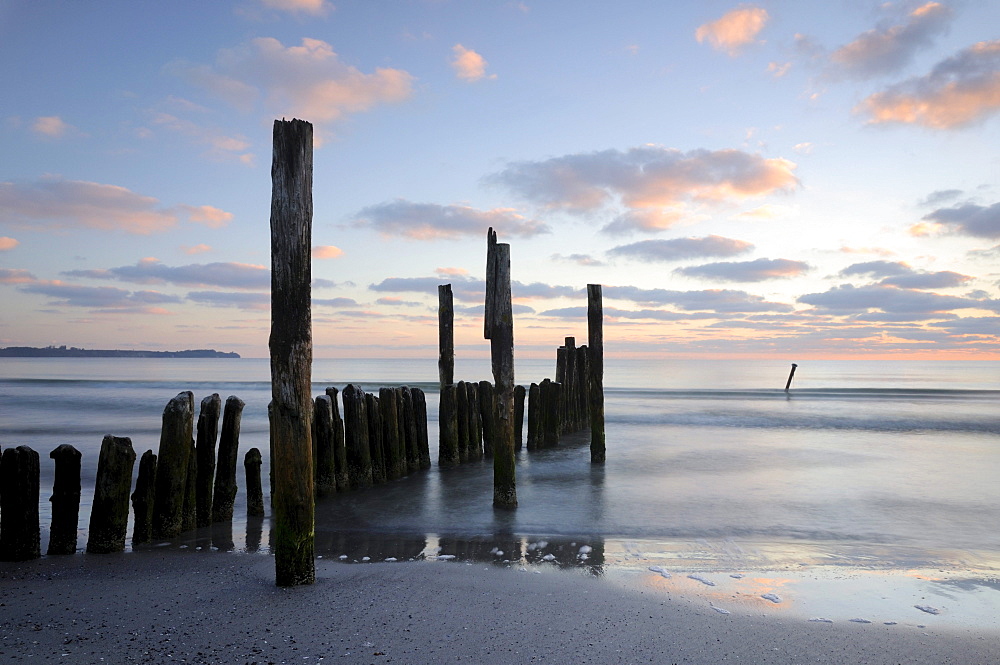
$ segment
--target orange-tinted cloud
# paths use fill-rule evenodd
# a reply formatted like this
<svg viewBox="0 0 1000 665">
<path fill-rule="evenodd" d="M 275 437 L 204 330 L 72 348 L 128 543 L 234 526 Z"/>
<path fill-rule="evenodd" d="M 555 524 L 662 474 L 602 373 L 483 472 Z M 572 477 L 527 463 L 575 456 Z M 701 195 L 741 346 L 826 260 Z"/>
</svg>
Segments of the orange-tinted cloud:
<svg viewBox="0 0 1000 665">
<path fill-rule="evenodd" d="M 73 127 L 65 122 L 58 116 L 37 117 L 30 128 L 37 134 L 50 138 L 60 138 L 73 131 Z"/>
<path fill-rule="evenodd" d="M 455 71 L 458 78 L 469 82 L 473 82 L 481 80 L 485 78 L 493 79 L 497 78 L 495 74 L 487 76 L 486 71 L 488 64 L 482 55 L 473 50 L 467 48 L 460 44 L 456 44 L 452 49 L 454 56 L 451 62 L 451 65 Z"/>
<path fill-rule="evenodd" d="M 201 243 L 203 244 L 192 245 L 194 246 L 182 246 L 181 248 L 184 253 L 190 255 L 205 253 L 213 250 L 211 246 Z"/>
<path fill-rule="evenodd" d="M 323 15 L 332 10 L 333 6 L 325 0 L 261 0 L 263 5 L 272 9 L 312 15 Z"/>
<path fill-rule="evenodd" d="M 374 228 L 385 237 L 403 237 L 418 240 L 454 239 L 464 236 L 481 236 L 492 226 L 501 234 L 528 237 L 549 232 L 548 226 L 538 220 L 526 218 L 510 208 L 499 208 L 485 211 L 462 205 L 443 205 L 427 203 L 418 203 L 398 199 L 393 201 L 366 207 L 355 216 L 355 226 Z"/>
<path fill-rule="evenodd" d="M 19 245 L 19 241 L 13 238 L 4 236 L 5 237 L 0 237 L 0 251 L 7 251 L 13 249 Z"/>
<path fill-rule="evenodd" d="M 205 225 L 210 228 L 221 228 L 227 225 L 233 218 L 233 214 L 212 206 L 205 205 L 197 206 L 183 205 L 179 207 L 188 214 L 190 221 Z"/>
<path fill-rule="evenodd" d="M 37 282 L 37 278 L 27 270 L 23 269 L 8 269 L 0 268 L 0 283 L 5 284 L 25 284 Z"/>
<path fill-rule="evenodd" d="M 928 75 L 906 81 L 870 96 L 857 106 L 855 111 L 868 116 L 870 124 L 896 123 L 915 124 L 934 129 L 955 129 L 971 125 L 984 119 L 1000 110 L 1000 39 L 988 42 L 981 42 L 936 65 Z"/>
<path fill-rule="evenodd" d="M 331 259 L 338 258 L 344 255 L 343 250 L 335 246 L 329 245 L 324 246 L 315 246 L 312 250 L 312 257 L 316 259 Z"/>
<path fill-rule="evenodd" d="M 758 34 L 765 26 L 769 17 L 768 12 L 762 8 L 751 6 L 742 6 L 728 12 L 720 18 L 715 21 L 704 24 L 697 28 L 695 36 L 699 43 L 707 42 L 714 48 L 735 55 L 744 47 L 755 42 Z"/>
</svg>

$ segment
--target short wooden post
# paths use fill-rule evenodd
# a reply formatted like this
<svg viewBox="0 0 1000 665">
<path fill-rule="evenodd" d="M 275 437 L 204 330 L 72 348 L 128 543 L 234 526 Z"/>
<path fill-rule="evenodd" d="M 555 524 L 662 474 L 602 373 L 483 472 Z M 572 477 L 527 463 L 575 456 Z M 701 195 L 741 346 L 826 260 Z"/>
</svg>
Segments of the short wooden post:
<svg viewBox="0 0 1000 665">
<path fill-rule="evenodd" d="M 88 541 L 86 551 L 90 553 L 103 553 L 122 552 L 125 548 L 129 510 L 129 498 L 133 470 L 136 457 L 130 438 L 107 435 L 103 438 L 96 477 L 94 497 L 90 521 Z"/>
<path fill-rule="evenodd" d="M 407 475 L 410 471 L 409 465 L 410 453 L 408 446 L 412 443 L 409 425 L 406 419 L 406 409 L 403 388 L 399 386 L 392 388 L 393 396 L 396 406 L 397 422 L 397 436 L 401 458 L 401 470 L 403 476 Z"/>
<path fill-rule="evenodd" d="M 522 385 L 517 385 L 514 389 L 514 447 L 516 451 L 520 451 L 523 446 L 523 440 L 526 388 Z"/>
<path fill-rule="evenodd" d="M 196 527 L 210 526 L 212 522 L 214 478 L 216 469 L 216 454 L 219 422 L 222 406 L 221 397 L 216 393 L 202 399 L 197 425 L 196 450 L 197 460 L 196 483 Z"/>
<path fill-rule="evenodd" d="M 372 468 L 372 484 L 381 484 L 387 480 L 385 452 L 383 440 L 380 406 L 380 400 L 373 394 L 365 393 L 365 408 L 368 431 L 368 442 Z"/>
<path fill-rule="evenodd" d="M 247 493 L 247 517 L 264 517 L 264 506 L 261 477 L 262 456 L 258 448 L 252 448 L 244 455 L 244 463 Z"/>
<path fill-rule="evenodd" d="M 132 545 L 135 546 L 151 542 L 152 538 L 153 510 L 155 485 L 154 485 L 157 457 L 151 450 L 147 450 L 140 458 L 138 473 L 134 490 L 131 496 L 134 519 Z"/>
<path fill-rule="evenodd" d="M 413 400 L 414 410 L 414 420 L 416 431 L 416 437 L 419 461 L 419 468 L 423 470 L 431 469 L 431 459 L 429 447 L 428 424 L 427 419 L 426 396 L 422 389 L 418 388 L 412 388 L 411 392 Z"/>
<path fill-rule="evenodd" d="M 315 491 L 317 497 L 325 496 L 336 492 L 335 465 L 333 445 L 333 421 L 331 399 L 327 393 L 316 397 L 314 401 L 313 434 L 313 446 L 315 477 Z"/>
<path fill-rule="evenodd" d="M 189 441 L 191 449 L 188 458 L 188 467 L 186 477 L 185 492 L 182 511 L 182 525 L 181 529 L 182 533 L 196 529 L 197 495 L 197 453 L 194 440 Z"/>
<path fill-rule="evenodd" d="M 483 379 L 478 385 L 478 398 L 479 419 L 482 424 L 482 446 L 483 456 L 489 458 L 493 456 L 495 439 L 500 435 L 499 430 L 501 426 L 498 420 L 498 399 L 492 383 Z"/>
<path fill-rule="evenodd" d="M 493 506 L 502 508 L 515 508 L 517 504 L 513 435 L 514 413 L 513 394 L 514 382 L 513 345 L 513 321 L 511 299 L 511 271 L 510 244 L 498 243 L 496 234 L 491 227 L 488 232 L 487 248 L 486 303 L 484 322 L 486 338 L 491 340 L 491 356 L 497 404 L 497 433 L 493 444 L 494 466 L 494 493 Z"/>
<path fill-rule="evenodd" d="M 483 425 L 479 406 L 480 402 L 479 395 L 479 385 L 475 382 L 466 382 L 467 399 L 469 428 L 468 432 L 469 440 L 469 460 L 478 460 L 483 458 Z"/>
<path fill-rule="evenodd" d="M 41 554 L 40 545 L 39 500 L 40 492 L 40 465 L 38 452 L 24 445 L 4 449 L 0 461 L 0 561 L 23 561 L 40 558 Z"/>
<path fill-rule="evenodd" d="M 347 491 L 349 487 L 349 480 L 347 472 L 347 461 L 345 442 L 345 433 L 344 422 L 340 412 L 338 395 L 339 393 L 337 387 L 328 387 L 325 392 L 331 399 L 331 404 L 333 421 L 332 440 L 337 492 Z"/>
<path fill-rule="evenodd" d="M 162 416 L 162 426 L 156 466 L 152 536 L 156 539 L 172 539 L 182 532 L 189 460 L 192 449 L 193 409 L 193 395 L 189 390 L 180 393 L 167 403 Z"/>
<path fill-rule="evenodd" d="M 542 428 L 542 438 L 541 445 L 545 447 L 552 447 L 558 445 L 561 433 L 560 400 L 561 385 L 546 378 L 539 384 L 540 406 L 540 413 Z"/>
<path fill-rule="evenodd" d="M 455 384 L 441 385 L 439 403 L 439 457 L 438 461 L 439 467 L 448 467 L 460 464 L 457 401 L 457 392 Z"/>
<path fill-rule="evenodd" d="M 528 430 L 526 446 L 528 450 L 534 450 L 542 446 L 543 439 L 542 414 L 539 385 L 536 383 L 531 383 L 528 389 Z"/>
<path fill-rule="evenodd" d="M 469 427 L 470 429 L 469 414 L 468 392 L 466 382 L 460 381 L 455 385 L 456 421 L 456 426 L 458 441 L 458 454 L 460 463 L 469 461 L 470 440 Z"/>
<path fill-rule="evenodd" d="M 419 439 L 413 395 L 412 390 L 407 386 L 401 386 L 403 410 L 403 418 L 405 438 L 407 470 L 409 474 L 420 470 L 420 460 Z"/>
<path fill-rule="evenodd" d="M 792 362 L 791 367 L 784 390 L 787 392 L 789 391 L 797 366 L 798 365 Z"/>
<path fill-rule="evenodd" d="M 588 284 L 588 323 L 589 403 L 591 438 L 591 463 L 604 463 L 606 458 L 605 427 L 603 375 L 604 368 L 603 353 L 603 311 L 602 288 L 601 284 Z"/>
<path fill-rule="evenodd" d="M 311 432 L 312 403 L 311 392 L 312 341 L 311 318 L 311 290 L 313 125 L 301 120 L 275 121 L 273 128 L 272 191 L 270 225 L 271 231 L 271 332 L 269 341 L 272 385 L 274 452 L 271 463 L 275 476 L 275 491 L 272 497 L 273 523 L 271 537 L 278 586 L 310 584 L 315 581 L 314 543 L 315 506 Z"/>
<path fill-rule="evenodd" d="M 232 521 L 234 505 L 237 490 L 236 478 L 238 465 L 238 452 L 242 413 L 245 406 L 244 402 L 236 396 L 228 396 L 223 413 L 222 427 L 220 436 L 213 497 L 212 518 L 214 522 Z"/>
<path fill-rule="evenodd" d="M 351 490 L 369 487 L 373 484 L 370 450 L 368 440 L 368 432 L 364 391 L 359 387 L 349 384 L 342 391 L 344 415 L 347 474 Z"/>
<path fill-rule="evenodd" d="M 52 504 L 52 518 L 47 555 L 75 554 L 77 546 L 80 498 L 81 494 L 81 453 L 70 444 L 61 444 L 49 453 L 49 457 L 55 461 L 53 492 L 50 500 Z"/>
<path fill-rule="evenodd" d="M 387 480 L 394 480 L 402 477 L 406 472 L 406 466 L 405 457 L 402 451 L 399 433 L 399 416 L 397 406 L 395 390 L 389 387 L 382 387 L 379 391 L 379 403 L 381 427 L 382 432 L 381 436 L 385 453 L 386 475 Z"/>
</svg>

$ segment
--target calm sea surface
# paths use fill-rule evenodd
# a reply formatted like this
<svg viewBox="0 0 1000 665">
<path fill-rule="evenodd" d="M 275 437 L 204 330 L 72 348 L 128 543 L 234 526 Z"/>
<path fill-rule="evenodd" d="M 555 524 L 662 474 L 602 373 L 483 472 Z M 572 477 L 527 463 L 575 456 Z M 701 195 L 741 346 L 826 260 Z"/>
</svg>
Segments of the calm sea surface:
<svg viewBox="0 0 1000 665">
<path fill-rule="evenodd" d="M 1000 565 L 1000 362 L 818 361 L 800 363 L 790 394 L 782 390 L 790 366 L 778 361 L 606 360 L 607 461 L 602 468 L 589 464 L 589 435 L 568 436 L 557 449 L 518 453 L 518 510 L 498 513 L 492 509 L 492 472 L 489 460 L 443 471 L 437 470 L 437 370 L 435 360 L 318 360 L 313 368 L 314 394 L 353 382 L 372 392 L 384 385 L 415 385 L 427 392 L 433 469 L 375 489 L 323 499 L 317 506 L 317 553 L 330 556 L 410 557 L 428 551 L 521 548 L 528 557 L 539 542 L 561 544 L 577 553 L 584 542 L 598 561 L 606 542 L 624 543 L 625 550 L 654 549 L 664 558 L 763 565 L 847 561 L 893 566 L 956 564 L 990 571 Z M 182 390 L 193 390 L 196 403 L 212 393 L 244 399 L 240 455 L 253 446 L 268 454 L 266 405 L 271 397 L 267 359 L 214 360 L 148 359 L 0 359 L 0 446 L 31 445 L 42 457 L 41 501 L 43 552 L 46 545 L 53 471 L 48 452 L 68 442 L 84 453 L 80 548 L 84 547 L 100 443 L 105 434 L 130 437 L 137 454 L 158 447 L 161 412 L 168 400 Z M 267 549 L 268 519 L 246 522 L 243 470 L 232 533 L 199 532 L 190 543 Z M 525 384 L 554 376 L 554 361 L 519 361 L 516 379 Z M 467 380 L 491 379 L 488 361 L 458 361 L 455 377 Z"/>
</svg>

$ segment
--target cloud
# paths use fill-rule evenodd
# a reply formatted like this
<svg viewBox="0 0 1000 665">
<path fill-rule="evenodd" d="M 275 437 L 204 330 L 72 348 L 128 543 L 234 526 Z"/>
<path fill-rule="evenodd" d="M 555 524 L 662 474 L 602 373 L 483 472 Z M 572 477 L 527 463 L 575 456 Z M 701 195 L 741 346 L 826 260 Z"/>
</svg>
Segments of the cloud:
<svg viewBox="0 0 1000 665">
<path fill-rule="evenodd" d="M 22 284 L 33 283 L 38 281 L 36 277 L 26 269 L 12 269 L 0 268 L 0 283 L 5 284 Z"/>
<path fill-rule="evenodd" d="M 297 13 L 316 15 L 324 15 L 333 9 L 333 5 L 325 0 L 261 0 L 261 3 L 268 8 Z"/>
<path fill-rule="evenodd" d="M 451 65 L 455 71 L 458 78 L 469 82 L 474 82 L 479 81 L 485 78 L 490 79 L 497 79 L 496 74 L 486 76 L 487 61 L 480 54 L 473 50 L 467 48 L 460 44 L 456 44 L 452 49 L 454 56 Z"/>
<path fill-rule="evenodd" d="M 572 154 L 537 162 L 514 162 L 500 172 L 487 177 L 487 182 L 504 186 L 525 200 L 548 209 L 558 209 L 576 213 L 591 213 L 617 203 L 627 208 L 626 213 L 606 227 L 608 231 L 630 229 L 663 229 L 683 219 L 682 205 L 688 202 L 711 203 L 742 200 L 796 189 L 798 181 L 793 174 L 796 164 L 781 158 L 768 158 L 734 149 L 711 151 L 702 149 L 686 152 L 654 145 L 648 145 L 621 151 L 614 149 L 590 153 Z"/>
<path fill-rule="evenodd" d="M 10 237 L 2 236 L 0 239 L 0 251 L 8 251 L 14 249 L 21 243 L 15 239 Z"/>
<path fill-rule="evenodd" d="M 668 321 L 678 321 L 717 318 L 716 314 L 681 312 L 655 309 L 627 310 L 611 307 L 604 307 L 603 312 L 605 318 L 613 320 L 645 320 Z M 570 320 L 577 319 L 586 319 L 588 313 L 586 306 L 553 309 L 540 312 L 539 315 Z"/>
<path fill-rule="evenodd" d="M 878 260 L 869 262 L 855 263 L 840 271 L 840 276 L 869 275 L 877 278 L 913 274 L 913 269 L 904 262 Z"/>
<path fill-rule="evenodd" d="M 395 200 L 367 207 L 355 215 L 355 226 L 372 228 L 387 237 L 404 237 L 417 240 L 455 239 L 465 236 L 481 236 L 492 226 L 500 234 L 527 237 L 550 232 L 549 227 L 540 221 L 527 218 L 506 207 L 483 211 L 460 205 L 442 205 L 427 203 L 416 203 L 400 199 Z"/>
<path fill-rule="evenodd" d="M 270 309 L 271 301 L 271 293 L 222 292 L 218 291 L 201 291 L 188 293 L 187 298 L 192 301 L 201 304 L 217 307 L 232 307 L 245 310 L 258 311 L 265 311 Z"/>
<path fill-rule="evenodd" d="M 459 276 L 463 276 L 468 275 L 468 271 L 464 268 L 450 267 L 444 267 L 442 268 L 437 268 L 435 271 L 436 274 L 442 277 Z"/>
<path fill-rule="evenodd" d="M 874 247 L 861 247 L 841 246 L 838 251 L 849 254 L 869 254 L 881 256 L 891 256 L 895 255 L 895 251 L 884 248 Z"/>
<path fill-rule="evenodd" d="M 925 289 L 948 288 L 961 286 L 972 280 L 972 277 L 951 271 L 941 271 L 933 272 L 915 269 L 903 262 L 877 261 L 870 261 L 851 265 L 840 272 L 841 276 L 847 277 L 856 275 L 882 278 L 878 285 L 883 286 L 891 286 L 907 289 Z"/>
<path fill-rule="evenodd" d="M 183 214 L 191 220 L 215 226 L 232 217 L 231 213 L 209 206 L 180 205 L 173 208 L 163 208 L 155 198 L 138 194 L 120 186 L 48 177 L 29 183 L 0 182 L 0 223 L 19 227 L 76 228 L 89 228 L 103 230 L 117 230 L 144 235 L 164 231 L 174 226 Z"/>
<path fill-rule="evenodd" d="M 715 21 L 701 25 L 696 29 L 695 36 L 699 43 L 707 42 L 715 49 L 727 52 L 731 56 L 737 55 L 743 47 L 754 43 L 759 32 L 763 29 L 769 18 L 768 13 L 765 9 L 748 5 L 744 5 L 736 9 L 731 10 Z"/>
<path fill-rule="evenodd" d="M 21 292 L 43 295 L 49 297 L 53 305 L 117 310 L 144 311 L 148 313 L 163 313 L 159 310 L 151 312 L 147 307 L 154 305 L 182 302 L 178 297 L 153 291 L 141 291 L 133 292 L 113 287 L 92 287 L 66 284 L 60 281 L 40 281 L 20 287 Z"/>
<path fill-rule="evenodd" d="M 987 207 L 971 204 L 962 205 L 955 207 L 938 209 L 926 215 L 923 219 L 932 222 L 948 229 L 957 234 L 990 239 L 1000 238 L 1000 203 L 995 203 Z"/>
<path fill-rule="evenodd" d="M 787 312 L 793 309 L 790 305 L 766 301 L 763 297 L 750 294 L 744 291 L 720 289 L 693 291 L 678 291 L 663 289 L 646 289 L 630 286 L 604 286 L 602 292 L 605 298 L 628 300 L 641 305 L 672 305 L 686 311 L 710 311 L 730 313 L 767 312 Z"/>
<path fill-rule="evenodd" d="M 251 142 L 241 135 L 229 135 L 217 129 L 205 127 L 191 121 L 167 113 L 159 112 L 152 115 L 152 123 L 188 137 L 197 143 L 208 146 L 210 156 L 223 159 L 234 158 L 241 163 L 252 165 L 254 161 L 254 155 L 248 151 L 251 146 Z"/>
<path fill-rule="evenodd" d="M 755 282 L 800 276 L 812 268 L 807 263 L 785 259 L 771 259 L 762 258 L 751 261 L 737 262 L 719 262 L 696 266 L 677 268 L 673 272 L 687 276 L 726 282 Z"/>
<path fill-rule="evenodd" d="M 455 275 L 445 281 L 438 277 L 398 278 L 386 278 L 382 282 L 369 285 L 370 290 L 381 292 L 417 292 L 437 297 L 439 284 L 450 282 L 455 299 L 481 301 L 485 298 L 485 280 Z M 539 282 L 525 283 L 515 280 L 511 283 L 513 299 L 545 299 L 563 297 L 579 297 L 583 291 L 576 287 L 552 285 Z"/>
<path fill-rule="evenodd" d="M 338 298 L 326 299 L 312 299 L 311 302 L 313 306 L 322 306 L 335 308 L 356 307 L 360 306 L 358 302 L 353 299 L 344 297 L 336 297 Z"/>
<path fill-rule="evenodd" d="M 937 2 L 929 2 L 907 13 L 898 24 L 881 26 L 859 35 L 856 39 L 833 52 L 830 57 L 831 62 L 839 73 L 854 78 L 866 78 L 898 71 L 907 65 L 917 53 L 931 45 L 936 37 L 946 32 L 953 16 L 951 9 Z"/>
<path fill-rule="evenodd" d="M 1000 110 L 1000 39 L 976 44 L 937 64 L 928 75 L 908 80 L 871 95 L 855 108 L 856 112 L 867 115 L 871 124 L 898 123 L 919 125 L 933 129 L 958 129 L 981 121 Z"/>
<path fill-rule="evenodd" d="M 152 284 L 168 283 L 184 286 L 212 286 L 245 289 L 253 289 L 270 288 L 270 272 L 265 266 L 250 264 L 227 262 L 220 262 L 204 264 L 191 264 L 183 266 L 169 266 L 153 258 L 146 258 L 133 265 L 100 270 L 80 270 L 63 272 L 65 276 L 116 280 L 133 283 Z"/>
<path fill-rule="evenodd" d="M 380 298 L 376 299 L 376 304 L 393 307 L 424 307 L 427 306 L 423 303 L 415 301 L 407 301 L 395 296 L 388 296 Z"/>
<path fill-rule="evenodd" d="M 61 138 L 70 133 L 76 132 L 76 128 L 68 124 L 57 116 L 46 116 L 42 117 L 37 117 L 30 127 L 32 131 L 41 136 L 48 138 Z"/>
<path fill-rule="evenodd" d="M 182 251 L 186 254 L 190 255 L 194 255 L 208 252 L 212 251 L 212 247 L 206 244 L 201 243 L 196 245 L 190 246 L 181 246 Z"/>
<path fill-rule="evenodd" d="M 592 267 L 607 265 L 603 262 L 587 254 L 576 254 L 564 255 L 557 253 L 550 256 L 552 261 L 574 263 L 578 265 Z"/>
<path fill-rule="evenodd" d="M 412 95 L 414 77 L 404 70 L 389 68 L 376 68 L 374 73 L 367 74 L 341 61 L 331 45 L 321 40 L 304 38 L 299 46 L 286 47 L 278 39 L 262 37 L 234 48 L 220 50 L 214 65 L 200 65 L 184 62 L 176 62 L 168 66 L 168 70 L 243 111 L 251 111 L 262 100 L 266 112 L 274 116 L 306 118 L 318 126 L 333 123 L 352 113 L 364 112 L 378 105 L 403 102 Z"/>
<path fill-rule="evenodd" d="M 327 245 L 325 246 L 316 246 L 312 248 L 312 257 L 319 260 L 328 259 L 333 259 L 338 258 L 344 255 L 343 250 L 333 245 Z"/>
<path fill-rule="evenodd" d="M 612 248 L 607 252 L 609 256 L 619 256 L 628 257 L 647 262 L 666 262 L 705 257 L 730 257 L 753 250 L 753 244 L 745 241 L 714 235 L 703 237 L 692 237 L 663 240 L 646 240 Z"/>
<path fill-rule="evenodd" d="M 776 78 L 780 78 L 786 75 L 790 70 L 792 66 L 791 62 L 782 63 L 774 62 L 770 62 L 766 70 Z"/>
<path fill-rule="evenodd" d="M 858 287 L 851 285 L 840 285 L 825 292 L 801 295 L 797 300 L 802 303 L 812 305 L 822 311 L 838 314 L 859 314 L 873 310 L 887 314 L 906 314 L 925 318 L 933 318 L 958 309 L 981 308 L 986 304 L 982 301 L 954 296 L 948 296 L 885 285 L 870 285 Z"/>
<path fill-rule="evenodd" d="M 963 195 L 963 191 L 956 189 L 947 189 L 933 192 L 920 201 L 918 205 L 929 207 L 940 205 L 954 200 Z"/>
</svg>

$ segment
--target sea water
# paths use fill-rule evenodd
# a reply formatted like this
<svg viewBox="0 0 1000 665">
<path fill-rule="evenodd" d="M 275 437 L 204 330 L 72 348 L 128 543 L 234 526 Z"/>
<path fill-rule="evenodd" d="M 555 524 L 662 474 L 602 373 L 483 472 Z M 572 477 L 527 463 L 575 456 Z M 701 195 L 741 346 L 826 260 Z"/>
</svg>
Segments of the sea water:
<svg viewBox="0 0 1000 665">
<path fill-rule="evenodd" d="M 317 554 L 348 559 L 472 555 L 508 560 L 559 557 L 569 565 L 643 556 L 693 566 L 769 567 L 841 561 L 899 568 L 956 564 L 989 571 L 1000 564 L 1000 362 L 801 361 L 789 392 L 783 390 L 790 364 L 779 361 L 717 360 L 605 360 L 607 463 L 591 465 L 588 432 L 565 436 L 557 448 L 517 453 L 517 510 L 492 509 L 492 468 L 489 459 L 439 471 L 437 464 L 437 366 L 433 360 L 316 360 L 313 369 L 313 393 L 353 383 L 372 393 L 381 386 L 410 385 L 426 391 L 433 468 L 375 488 L 321 499 L 317 505 Z M 245 400 L 238 459 L 252 446 L 261 450 L 267 506 L 269 366 L 267 359 L 3 359 L 0 363 L 0 448 L 27 444 L 40 453 L 42 548 L 46 548 L 53 469 L 47 454 L 59 444 L 71 444 L 83 453 L 80 548 L 84 547 L 101 440 L 107 434 L 130 437 L 137 455 L 158 448 L 162 409 L 178 391 L 192 390 L 197 404 L 212 392 Z M 242 468 L 232 531 L 213 542 L 211 529 L 172 545 L 267 550 L 269 518 L 247 521 Z M 554 361 L 518 360 L 515 377 L 522 385 L 554 376 Z M 488 360 L 459 359 L 455 378 L 473 381 L 491 378 Z"/>
</svg>

